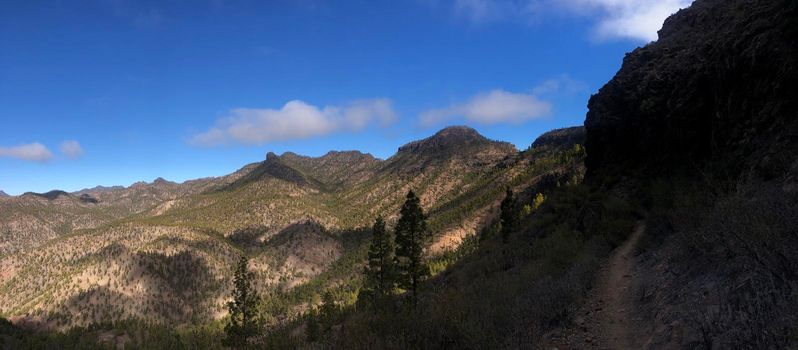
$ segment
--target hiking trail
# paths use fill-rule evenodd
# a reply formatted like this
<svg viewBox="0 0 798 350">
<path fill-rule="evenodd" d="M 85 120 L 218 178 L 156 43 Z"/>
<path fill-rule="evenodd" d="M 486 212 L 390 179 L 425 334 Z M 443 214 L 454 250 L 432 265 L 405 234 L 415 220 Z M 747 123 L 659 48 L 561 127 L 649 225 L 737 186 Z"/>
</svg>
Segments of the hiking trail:
<svg viewBox="0 0 798 350">
<path fill-rule="evenodd" d="M 612 252 L 606 264 L 602 267 L 597 276 L 596 281 L 585 305 L 577 312 L 572 325 L 560 334 L 554 335 L 547 349 L 557 349 L 561 350 L 574 349 L 634 349 L 642 347 L 632 337 L 637 321 L 630 313 L 632 309 L 634 270 L 634 251 L 645 230 L 645 225 L 642 221 L 637 223 L 633 232 L 626 241 Z"/>
</svg>

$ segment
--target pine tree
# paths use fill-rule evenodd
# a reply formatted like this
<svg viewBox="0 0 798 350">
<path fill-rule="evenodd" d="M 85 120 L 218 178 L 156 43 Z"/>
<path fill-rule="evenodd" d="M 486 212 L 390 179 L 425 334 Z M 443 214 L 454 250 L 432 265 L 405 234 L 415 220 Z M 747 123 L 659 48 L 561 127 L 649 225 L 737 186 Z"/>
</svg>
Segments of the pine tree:
<svg viewBox="0 0 798 350">
<path fill-rule="evenodd" d="M 254 274 L 248 271 L 248 258 L 242 255 L 237 265 L 234 275 L 234 289 L 232 294 L 233 300 L 227 303 L 230 316 L 229 322 L 225 327 L 226 337 L 224 341 L 226 345 L 236 348 L 246 348 L 249 344 L 249 339 L 256 335 L 258 327 L 256 318 L 259 299 L 257 294 L 252 288 L 251 283 L 254 278 Z"/>
<path fill-rule="evenodd" d="M 421 207 L 419 198 L 411 190 L 407 195 L 406 200 L 400 212 L 400 218 L 397 223 L 395 230 L 396 251 L 395 256 L 396 279 L 398 286 L 411 292 L 414 304 L 416 303 L 419 284 L 428 274 L 429 270 L 423 260 L 424 248 L 430 237 L 427 227 L 425 216 Z"/>
<path fill-rule="evenodd" d="M 373 305 L 375 305 L 385 297 L 391 293 L 394 287 L 394 257 L 395 253 L 394 240 L 391 234 L 385 228 L 385 222 L 380 215 L 375 221 L 372 230 L 372 239 L 368 253 L 368 264 L 365 268 L 364 295 L 369 296 Z"/>
<path fill-rule="evenodd" d="M 502 239 L 505 243 L 509 240 L 509 235 L 516 227 L 517 219 L 518 217 L 516 211 L 516 200 L 513 191 L 507 186 L 506 195 L 500 206 L 501 214 L 500 212 L 501 228 Z"/>
</svg>

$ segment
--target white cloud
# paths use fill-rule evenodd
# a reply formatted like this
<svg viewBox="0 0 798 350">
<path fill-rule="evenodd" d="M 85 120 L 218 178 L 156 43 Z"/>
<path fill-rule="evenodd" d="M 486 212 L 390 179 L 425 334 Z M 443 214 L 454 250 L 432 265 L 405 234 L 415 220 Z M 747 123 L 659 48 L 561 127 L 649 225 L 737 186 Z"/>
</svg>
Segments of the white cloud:
<svg viewBox="0 0 798 350">
<path fill-rule="evenodd" d="M 552 109 L 551 103 L 541 100 L 533 94 L 515 93 L 499 89 L 475 95 L 469 101 L 454 104 L 446 108 L 434 109 L 423 112 L 420 116 L 420 124 L 425 127 L 436 125 L 460 117 L 472 122 L 483 124 L 510 123 L 520 123 L 528 120 L 540 118 L 549 114 Z"/>
<path fill-rule="evenodd" d="M 60 152 L 64 155 L 71 159 L 79 158 L 84 152 L 79 142 L 72 140 L 68 140 L 63 142 L 60 146 Z"/>
<path fill-rule="evenodd" d="M 474 22 L 485 22 L 495 20 L 528 20 L 534 18 L 545 18 L 540 15 L 549 12 L 564 11 L 571 14 L 593 17 L 596 22 L 592 35 L 599 40 L 618 39 L 628 39 L 646 42 L 656 40 L 658 31 L 667 17 L 681 9 L 689 6 L 694 0 L 453 0 L 452 6 L 455 14 Z"/>
<path fill-rule="evenodd" d="M 39 142 L 12 147 L 0 147 L 0 157 L 4 157 L 13 158 L 30 161 L 45 162 L 51 160 L 53 156 L 52 152 Z"/>
<path fill-rule="evenodd" d="M 689 6 L 694 0 L 567 0 L 566 4 L 571 6 L 573 10 L 588 9 L 598 12 L 599 19 L 594 34 L 597 38 L 602 40 L 616 38 L 623 38 L 646 41 L 652 41 L 657 40 L 657 32 L 662 26 L 666 18 L 681 9 Z"/>
<path fill-rule="evenodd" d="M 216 126 L 206 131 L 195 135 L 189 140 L 190 144 L 201 146 L 214 146 L 232 143 L 239 143 L 251 145 L 263 144 L 269 142 L 302 139 L 345 131 L 354 132 L 361 130 L 375 122 L 381 126 L 385 126 L 397 119 L 390 100 L 386 99 L 372 99 L 355 101 L 343 107 L 335 106 L 316 107 L 299 100 L 288 101 L 281 109 L 264 109 L 240 108 L 231 110 L 228 116 L 217 121 Z"/>
</svg>

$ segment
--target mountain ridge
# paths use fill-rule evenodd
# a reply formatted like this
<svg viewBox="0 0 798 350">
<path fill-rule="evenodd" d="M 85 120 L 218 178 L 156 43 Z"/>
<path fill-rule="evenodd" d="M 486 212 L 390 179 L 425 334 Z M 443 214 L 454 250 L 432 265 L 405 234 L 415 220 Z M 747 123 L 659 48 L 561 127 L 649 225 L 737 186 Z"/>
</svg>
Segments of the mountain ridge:
<svg viewBox="0 0 798 350">
<path fill-rule="evenodd" d="M 569 178 L 568 171 L 578 174 L 584 167 L 556 155 L 573 149 L 571 144 L 524 154 L 508 144 L 490 141 L 470 130 L 454 129 L 454 134 L 443 133 L 444 152 L 429 152 L 421 147 L 415 152 L 403 152 L 384 160 L 356 151 L 330 152 L 320 157 L 306 157 L 287 152 L 279 156 L 270 152 L 263 161 L 251 163 L 230 174 L 220 177 L 191 180 L 178 184 L 161 179 L 120 189 L 104 189 L 60 196 L 57 202 L 37 197 L 11 198 L 0 202 L 0 238 L 0 314 L 7 315 L 16 323 L 42 329 L 64 329 L 101 320 L 143 319 L 158 323 L 171 322 L 184 325 L 194 317 L 217 319 L 225 314 L 224 299 L 231 284 L 228 272 L 240 251 L 249 254 L 259 281 L 259 290 L 277 295 L 301 293 L 315 283 L 326 287 L 334 281 L 357 281 L 360 262 L 363 258 L 366 228 L 380 214 L 392 225 L 408 190 L 418 193 L 429 215 L 429 225 L 434 234 L 427 253 L 434 257 L 456 248 L 466 238 L 476 234 L 495 217 L 505 186 L 528 187 L 549 176 Z M 281 317 L 297 317 L 313 299 L 302 298 L 292 301 Z M 92 316 L 76 316 L 75 309 L 93 310 Z M 201 286 L 202 293 L 184 290 L 183 285 Z M 438 147 L 440 139 L 432 137 L 431 146 Z M 135 289 L 137 285 L 152 286 L 145 290 Z M 136 294 L 135 301 L 122 296 Z"/>
</svg>

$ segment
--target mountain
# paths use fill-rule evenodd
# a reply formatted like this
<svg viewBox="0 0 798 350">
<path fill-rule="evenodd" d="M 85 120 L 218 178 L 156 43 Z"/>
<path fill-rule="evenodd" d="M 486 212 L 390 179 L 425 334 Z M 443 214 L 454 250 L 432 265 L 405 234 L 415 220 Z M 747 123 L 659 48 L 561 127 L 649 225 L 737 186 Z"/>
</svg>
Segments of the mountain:
<svg viewBox="0 0 798 350">
<path fill-rule="evenodd" d="M 798 48 L 793 42 L 798 29 L 795 25 L 798 5 L 793 1 L 709 1 L 703 0 L 667 19 L 660 33 L 660 39 L 627 55 L 618 74 L 591 98 L 585 126 L 588 133 L 586 145 L 591 151 L 586 163 L 591 172 L 620 170 L 652 173 L 656 172 L 701 171 L 723 172 L 733 176 L 749 175 L 770 178 L 788 173 L 794 178 L 798 164 L 792 155 L 798 144 L 794 131 L 798 126 L 794 113 L 798 104 L 793 92 L 798 88 Z"/>
<path fill-rule="evenodd" d="M 9 197 L 10 197 L 9 195 L 4 192 L 5 191 L 0 190 L 0 198 Z"/>
<path fill-rule="evenodd" d="M 585 149 L 567 140 L 577 139 L 582 130 L 556 130 L 539 137 L 520 158 L 533 156 L 559 144 L 572 145 L 572 152 L 536 160 L 537 165 L 586 152 L 584 181 L 567 181 L 551 172 L 521 190 L 521 201 L 532 204 L 531 212 L 508 237 L 497 238 L 496 226 L 489 225 L 477 241 L 467 241 L 452 256 L 457 261 L 430 280 L 409 313 L 403 307 L 403 295 L 394 296 L 388 304 L 369 309 L 368 304 L 346 308 L 336 320 L 338 330 L 325 332 L 316 343 L 329 348 L 563 348 L 657 349 L 736 348 L 778 349 L 798 346 L 798 299 L 794 298 L 798 282 L 798 239 L 794 233 L 798 223 L 798 147 L 796 110 L 798 5 L 795 1 L 699 0 L 667 19 L 657 40 L 627 55 L 619 72 L 590 99 L 584 131 Z M 290 335 L 312 322 L 289 325 L 268 339 L 303 345 Z M 439 143 L 411 142 L 407 150 L 434 149 Z"/>
<path fill-rule="evenodd" d="M 134 184 L 126 188 L 94 188 L 70 194 L 61 193 L 52 201 L 32 194 L 0 202 L 0 231 L 7 232 L 2 237 L 0 311 L 16 324 L 42 329 L 60 330 L 101 321 L 135 319 L 164 324 L 187 324 L 216 320 L 226 315 L 225 301 L 231 285 L 231 267 L 241 252 L 247 252 L 258 281 L 257 288 L 283 307 L 274 314 L 280 319 L 293 320 L 318 298 L 322 290 L 336 286 L 356 289 L 365 255 L 369 227 L 377 215 L 384 215 L 392 225 L 408 190 L 412 189 L 421 196 L 434 237 L 428 252 L 431 258 L 448 254 L 492 221 L 506 186 L 525 189 L 550 176 L 565 180 L 585 169 L 575 159 L 547 162 L 582 140 L 582 128 L 574 128 L 567 140 L 540 152 L 519 152 L 510 144 L 487 139 L 468 127 L 445 128 L 429 138 L 402 146 L 394 156 L 384 160 L 356 151 L 330 152 L 320 157 L 307 157 L 288 152 L 281 155 L 269 153 L 264 160 L 247 165 L 228 176 L 187 181 L 181 184 L 159 179 Z"/>
<path fill-rule="evenodd" d="M 697 0 L 690 8 L 679 11 L 665 22 L 657 41 L 627 55 L 618 74 L 591 98 L 586 121 L 587 182 L 610 184 L 610 190 L 640 199 L 648 213 L 645 245 L 636 259 L 638 280 L 633 294 L 639 296 L 632 305 L 638 322 L 636 347 L 655 348 L 791 348 L 796 346 L 798 301 L 793 297 L 798 280 L 798 239 L 793 235 L 798 224 L 798 120 L 795 116 L 798 104 L 794 91 L 798 91 L 798 1 Z"/>
<path fill-rule="evenodd" d="M 44 193 L 27 192 L 22 195 L 23 196 L 33 196 L 43 198 L 49 200 L 55 200 L 62 196 L 65 197 L 70 197 L 70 196 L 67 192 L 59 190 L 54 190 Z"/>
<path fill-rule="evenodd" d="M 50 347 L 99 343 L 120 347 L 220 347 L 234 261 L 242 254 L 248 255 L 255 288 L 264 298 L 258 310 L 265 318 L 256 346 L 280 348 L 436 348 L 789 349 L 798 346 L 798 237 L 798 173 L 796 102 L 798 3 L 792 0 L 697 0 L 665 21 L 658 40 L 628 54 L 617 74 L 591 98 L 585 126 L 549 131 L 520 152 L 507 143 L 490 140 L 468 127 L 451 127 L 403 146 L 385 161 L 357 151 L 332 152 L 320 157 L 272 153 L 228 176 L 175 183 L 160 179 L 127 187 L 76 194 L 31 194 L 0 200 L 0 313 L 13 322 L 0 321 L 0 338 L 19 348 L 38 339 Z M 419 195 L 433 236 L 425 251 L 429 275 L 413 300 L 399 289 L 377 304 L 360 295 L 372 221 L 381 214 L 392 229 L 406 192 L 411 189 Z M 515 216 L 498 215 L 508 187 L 517 199 L 509 207 Z"/>
<path fill-rule="evenodd" d="M 494 163 L 517 152 L 514 146 L 508 143 L 493 141 L 477 133 L 474 129 L 464 126 L 454 126 L 443 129 L 432 136 L 422 140 L 411 142 L 400 147 L 395 155 L 389 159 L 385 169 L 391 169 L 402 172 L 409 172 L 418 171 L 427 167 L 435 166 L 450 160 L 454 160 L 472 166 L 486 165 Z"/>
<path fill-rule="evenodd" d="M 126 187 L 122 186 L 112 186 L 108 187 L 104 186 L 97 186 L 95 187 L 74 192 L 73 194 L 78 194 L 78 195 L 86 193 L 97 193 L 113 191 L 118 190 L 122 190 Z"/>
</svg>

